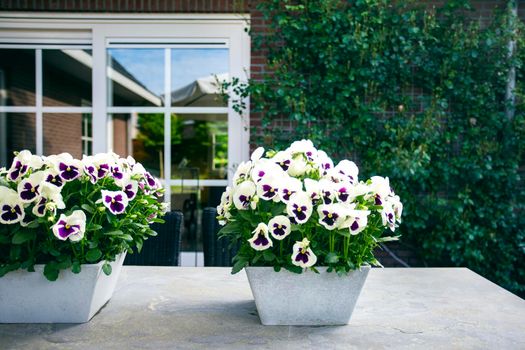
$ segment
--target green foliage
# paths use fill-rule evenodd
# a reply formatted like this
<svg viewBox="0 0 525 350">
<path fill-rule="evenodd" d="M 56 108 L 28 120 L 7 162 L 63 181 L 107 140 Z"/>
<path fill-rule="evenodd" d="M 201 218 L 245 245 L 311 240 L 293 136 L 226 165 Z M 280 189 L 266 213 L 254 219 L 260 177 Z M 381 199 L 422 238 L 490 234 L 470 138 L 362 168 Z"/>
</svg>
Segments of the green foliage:
<svg viewBox="0 0 525 350">
<path fill-rule="evenodd" d="M 469 6 L 467 1 L 450 1 L 435 11 L 419 7 L 415 1 L 361 0 L 288 1 L 265 0 L 258 6 L 270 25 L 269 33 L 252 34 L 256 47 L 267 49 L 270 72 L 262 81 L 250 81 L 249 85 L 234 87 L 251 96 L 253 108 L 264 113 L 261 136 L 264 143 L 279 147 L 294 139 L 309 138 L 320 147 L 340 158 L 351 156 L 358 162 L 366 177 L 378 173 L 389 176 L 405 205 L 404 221 L 400 233 L 419 250 L 423 259 L 430 265 L 466 266 L 516 293 L 525 293 L 525 241 L 524 188 L 520 175 L 525 145 L 525 38 L 522 24 L 503 13 L 497 14 L 487 26 L 481 26 L 476 15 L 469 17 Z M 506 117 L 507 100 L 504 95 L 510 66 L 517 67 L 516 105 L 513 118 Z M 517 40 L 517 53 L 508 57 L 508 41 Z M 290 122 L 290 130 L 277 127 L 282 120 Z"/>
</svg>

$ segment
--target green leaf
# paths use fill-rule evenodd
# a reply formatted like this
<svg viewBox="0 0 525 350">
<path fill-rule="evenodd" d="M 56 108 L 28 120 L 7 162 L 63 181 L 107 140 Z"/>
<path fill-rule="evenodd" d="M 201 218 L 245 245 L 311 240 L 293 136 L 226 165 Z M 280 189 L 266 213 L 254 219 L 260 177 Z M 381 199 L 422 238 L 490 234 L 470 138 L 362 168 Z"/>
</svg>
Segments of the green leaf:
<svg viewBox="0 0 525 350">
<path fill-rule="evenodd" d="M 105 235 L 123 235 L 123 232 L 120 230 L 113 230 L 115 231 L 104 232 Z"/>
<path fill-rule="evenodd" d="M 95 262 L 99 260 L 101 258 L 102 254 L 101 250 L 97 248 L 89 250 L 86 254 L 85 257 L 88 262 Z"/>
<path fill-rule="evenodd" d="M 8 236 L 0 235 L 0 244 L 6 244 L 10 243 L 10 240 Z"/>
<path fill-rule="evenodd" d="M 11 243 L 14 244 L 21 244 L 31 240 L 35 239 L 36 235 L 36 232 L 31 230 L 19 230 L 12 238 Z"/>
<path fill-rule="evenodd" d="M 87 204 L 82 204 L 81 207 L 83 209 L 87 212 L 91 214 L 95 211 L 95 210 L 96 209 L 91 206 Z"/>
<path fill-rule="evenodd" d="M 73 262 L 72 266 L 71 271 L 76 274 L 80 273 L 81 269 L 81 265 L 79 261 L 74 261 L 76 262 Z"/>
<path fill-rule="evenodd" d="M 271 250 L 264 250 L 263 253 L 263 257 L 265 261 L 270 262 L 274 260 L 275 260 L 276 256 Z"/>
<path fill-rule="evenodd" d="M 239 222 L 235 221 L 227 224 L 219 230 L 217 235 L 220 236 L 228 235 L 233 233 L 237 233 L 241 231 L 241 226 Z"/>
<path fill-rule="evenodd" d="M 90 224 L 87 229 L 89 231 L 97 231 L 102 229 L 103 227 L 102 225 L 96 224 Z"/>
<path fill-rule="evenodd" d="M 247 266 L 247 262 L 244 260 L 239 260 L 233 265 L 232 269 L 231 274 L 235 274 L 239 272 L 245 267 Z"/>
<path fill-rule="evenodd" d="M 285 269 L 293 273 L 300 274 L 303 272 L 303 268 L 299 267 L 300 266 L 291 265 L 287 265 L 286 264 Z"/>
<path fill-rule="evenodd" d="M 120 235 L 119 237 L 126 241 L 131 242 L 129 241 L 133 241 L 133 237 L 131 235 L 127 234 L 122 234 L 124 235 Z"/>
<path fill-rule="evenodd" d="M 274 265 L 274 267 L 273 267 L 275 272 L 280 272 L 281 270 L 281 266 L 279 265 Z"/>
<path fill-rule="evenodd" d="M 55 262 L 50 262 L 44 266 L 44 276 L 50 281 L 56 281 L 59 275 L 59 271 Z"/>
<path fill-rule="evenodd" d="M 339 257 L 336 253 L 332 252 L 331 252 L 327 254 L 325 258 L 325 263 L 330 264 L 334 264 L 338 263 L 339 259 Z"/>
<path fill-rule="evenodd" d="M 106 261 L 102 267 L 103 272 L 107 275 L 109 276 L 112 272 L 112 268 L 110 264 L 107 262 Z"/>
</svg>

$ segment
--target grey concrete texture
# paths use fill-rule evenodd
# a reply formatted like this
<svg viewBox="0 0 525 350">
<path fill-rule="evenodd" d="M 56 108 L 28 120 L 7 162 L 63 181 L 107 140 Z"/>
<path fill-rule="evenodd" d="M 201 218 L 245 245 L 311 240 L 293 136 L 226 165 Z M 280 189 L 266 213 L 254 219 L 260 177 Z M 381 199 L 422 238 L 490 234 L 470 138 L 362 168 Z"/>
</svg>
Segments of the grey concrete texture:
<svg viewBox="0 0 525 350">
<path fill-rule="evenodd" d="M 245 269 L 255 301 L 262 325 L 343 325 L 348 324 L 358 298 L 370 270 L 370 266 L 364 266 L 360 269 L 352 271 L 347 276 L 339 276 L 335 273 L 328 273 L 326 267 L 318 267 L 318 273 L 307 270 L 301 274 L 297 274 L 284 270 L 277 273 L 270 267 L 249 267 Z"/>
<path fill-rule="evenodd" d="M 449 268 L 371 269 L 349 324 L 345 326 L 261 326 L 245 273 L 230 276 L 230 268 L 140 267 L 124 266 L 112 300 L 88 323 L 76 325 L 54 324 L 0 324 L 0 349 L 9 349 L 258 349 L 500 349 L 525 349 L 525 301 L 490 282 L 465 268 Z"/>
</svg>

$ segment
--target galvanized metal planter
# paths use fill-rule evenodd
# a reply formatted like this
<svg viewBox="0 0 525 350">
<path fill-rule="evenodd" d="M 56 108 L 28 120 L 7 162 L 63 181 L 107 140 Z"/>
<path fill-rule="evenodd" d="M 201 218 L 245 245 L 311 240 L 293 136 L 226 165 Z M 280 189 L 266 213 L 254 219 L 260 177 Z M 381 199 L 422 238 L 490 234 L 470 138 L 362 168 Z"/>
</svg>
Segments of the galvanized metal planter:
<svg viewBox="0 0 525 350">
<path fill-rule="evenodd" d="M 286 271 L 275 272 L 272 267 L 249 267 L 245 269 L 256 304 L 262 325 L 343 325 L 348 324 L 356 303 L 371 267 L 364 265 L 361 269 L 350 272 L 347 276 L 339 276 L 335 273 L 326 273 L 326 267 L 318 268 L 320 275 L 308 270 L 299 275 Z"/>
<path fill-rule="evenodd" d="M 112 272 L 108 277 L 102 270 L 103 263 L 82 265 L 80 274 L 74 274 L 69 270 L 60 272 L 59 278 L 53 282 L 48 281 L 43 274 L 44 265 L 35 265 L 35 272 L 29 272 L 22 270 L 10 272 L 0 279 L 0 323 L 84 323 L 89 321 L 109 300 L 113 294 L 125 256 L 125 254 L 121 254 L 112 264 Z"/>
</svg>

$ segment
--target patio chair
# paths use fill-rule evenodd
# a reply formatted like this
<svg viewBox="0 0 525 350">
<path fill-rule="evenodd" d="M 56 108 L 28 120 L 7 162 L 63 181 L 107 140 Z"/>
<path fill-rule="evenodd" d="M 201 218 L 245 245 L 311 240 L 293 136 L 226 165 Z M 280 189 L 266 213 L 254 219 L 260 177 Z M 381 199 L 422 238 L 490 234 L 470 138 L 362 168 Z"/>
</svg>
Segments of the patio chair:
<svg viewBox="0 0 525 350">
<path fill-rule="evenodd" d="M 232 266 L 232 259 L 235 255 L 239 247 L 229 248 L 230 242 L 228 239 L 224 238 L 219 239 L 217 234 L 221 227 L 216 219 L 217 213 L 216 208 L 211 207 L 203 208 L 202 221 L 203 238 L 204 260 L 204 266 Z"/>
<path fill-rule="evenodd" d="M 154 266 L 178 266 L 181 241 L 181 224 L 183 220 L 183 215 L 181 212 L 171 211 L 164 216 L 165 223 L 161 224 L 157 223 L 152 223 L 151 228 L 159 234 L 155 237 L 152 237 L 144 241 L 143 247 L 140 253 L 135 252 L 127 255 L 124 264 L 129 265 Z"/>
</svg>

